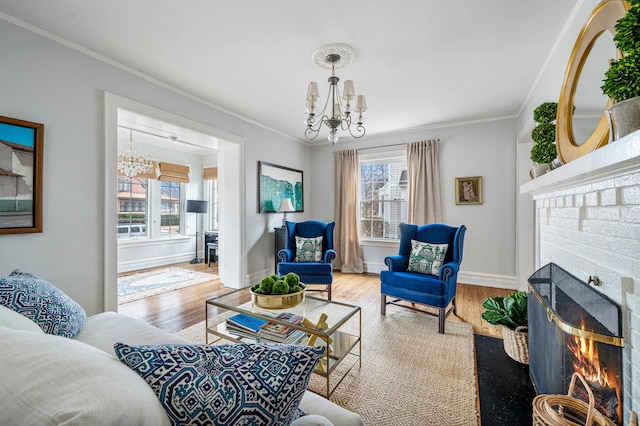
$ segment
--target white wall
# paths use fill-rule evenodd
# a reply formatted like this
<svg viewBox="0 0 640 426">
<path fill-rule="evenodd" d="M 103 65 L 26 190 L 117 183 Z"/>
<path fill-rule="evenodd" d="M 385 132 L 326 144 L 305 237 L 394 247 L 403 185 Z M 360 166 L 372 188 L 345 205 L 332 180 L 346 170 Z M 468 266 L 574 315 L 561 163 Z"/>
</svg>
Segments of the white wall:
<svg viewBox="0 0 640 426">
<path fill-rule="evenodd" d="M 592 11 L 600 1 L 596 0 L 583 0 L 576 3 L 573 12 L 558 38 L 536 82 L 517 119 L 517 133 L 518 137 L 517 160 L 519 167 L 517 178 L 519 184 L 524 184 L 529 181 L 529 168 L 531 167 L 530 152 L 533 143 L 530 134 L 534 126 L 533 117 L 533 110 L 543 102 L 558 102 L 566 70 L 574 45 L 583 26 Z M 518 266 L 517 275 L 518 287 L 522 290 L 526 289 L 527 278 L 536 270 L 534 259 L 533 218 L 533 202 L 531 196 L 527 194 L 521 194 L 517 196 L 518 215 L 517 250 Z M 594 119 L 578 117 L 575 127 L 576 140 L 584 140 L 586 136 L 576 134 L 588 125 L 583 123 Z M 577 87 L 579 91 L 588 90 L 599 92 L 599 84 L 590 81 L 595 87 L 586 88 L 584 82 Z M 590 65 L 593 58 L 589 58 L 586 66 Z M 607 57 L 600 60 L 606 61 Z"/>
<path fill-rule="evenodd" d="M 426 139 L 439 139 L 439 160 L 443 214 L 443 222 L 453 226 L 464 224 L 468 227 L 465 239 L 464 257 L 459 280 L 465 283 L 486 285 L 496 287 L 515 288 L 516 259 L 515 255 L 516 225 L 515 201 L 517 188 L 516 169 L 515 118 L 489 122 L 428 129 L 374 137 L 365 137 L 361 140 L 341 140 L 333 148 L 328 144 L 317 146 L 312 149 L 311 187 L 314 218 L 321 220 L 332 220 L 334 216 L 334 168 L 332 150 L 359 149 L 389 145 L 399 145 Z M 455 177 L 483 176 L 483 205 L 455 205 Z M 383 246 L 362 245 L 367 272 L 378 272 L 384 268 L 384 256 L 397 254 L 397 244 L 388 243 Z"/>
<path fill-rule="evenodd" d="M 103 105 L 104 91 L 110 92 L 243 138 L 246 144 L 243 170 L 230 172 L 246 173 L 246 257 L 234 261 L 247 262 L 248 283 L 253 276 L 273 268 L 273 234 L 267 232 L 280 223 L 281 217 L 273 214 L 261 215 L 257 213 L 257 161 L 262 160 L 308 171 L 308 148 L 279 134 L 253 124 L 185 95 L 153 83 L 151 79 L 128 72 L 6 22 L 0 20 L 0 50 L 3 54 L 2 78 L 0 82 L 0 110 L 2 115 L 45 124 L 44 157 L 43 234 L 0 235 L 0 274 L 5 275 L 18 268 L 37 274 L 52 282 L 80 303 L 90 315 L 104 310 L 104 247 L 105 199 Z M 308 210 L 295 216 L 303 217 L 309 214 Z"/>
</svg>

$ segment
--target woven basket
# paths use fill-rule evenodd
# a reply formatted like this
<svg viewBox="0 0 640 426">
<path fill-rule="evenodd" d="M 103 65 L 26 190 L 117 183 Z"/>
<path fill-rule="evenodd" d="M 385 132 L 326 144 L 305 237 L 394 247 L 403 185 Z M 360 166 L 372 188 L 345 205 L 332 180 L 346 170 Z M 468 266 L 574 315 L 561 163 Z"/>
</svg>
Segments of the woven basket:
<svg viewBox="0 0 640 426">
<path fill-rule="evenodd" d="M 594 406 L 594 396 L 589 386 L 580 374 L 574 373 L 572 377 L 569 389 L 567 395 L 539 395 L 534 398 L 533 403 L 533 426 L 615 426 L 615 423 L 598 411 Z M 587 391 L 589 398 L 589 404 L 571 396 L 576 382 L 576 378 L 580 380 Z"/>
<path fill-rule="evenodd" d="M 502 329 L 504 349 L 507 354 L 513 359 L 524 364 L 529 364 L 528 335 L 528 326 L 519 326 L 514 331 L 503 325 Z"/>
</svg>

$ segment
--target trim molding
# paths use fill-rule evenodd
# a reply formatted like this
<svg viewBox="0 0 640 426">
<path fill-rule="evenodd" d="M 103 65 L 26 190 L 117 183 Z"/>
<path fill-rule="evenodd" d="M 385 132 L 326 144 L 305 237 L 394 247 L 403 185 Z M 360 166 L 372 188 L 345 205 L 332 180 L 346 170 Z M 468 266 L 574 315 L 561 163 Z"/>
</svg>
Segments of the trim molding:
<svg viewBox="0 0 640 426">
<path fill-rule="evenodd" d="M 516 276 L 506 275 L 490 274 L 477 272 L 462 271 L 458 273 L 458 282 L 466 284 L 513 290 L 517 290 L 517 286 L 518 280 Z M 388 269 L 384 263 L 376 262 L 365 262 L 365 273 L 378 274 L 382 271 Z"/>
</svg>

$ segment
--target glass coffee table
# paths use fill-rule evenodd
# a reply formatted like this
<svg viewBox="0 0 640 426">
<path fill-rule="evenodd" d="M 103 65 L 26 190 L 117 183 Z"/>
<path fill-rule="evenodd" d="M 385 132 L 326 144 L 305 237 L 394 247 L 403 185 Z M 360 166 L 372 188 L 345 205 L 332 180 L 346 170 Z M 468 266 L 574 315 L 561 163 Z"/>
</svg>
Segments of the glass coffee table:
<svg viewBox="0 0 640 426">
<path fill-rule="evenodd" d="M 325 355 L 318 364 L 314 373 L 326 378 L 326 397 L 329 397 L 356 364 L 361 367 L 362 345 L 361 341 L 362 319 L 361 310 L 359 306 L 336 301 L 331 301 L 307 295 L 302 303 L 292 308 L 273 310 L 265 309 L 252 304 L 251 295 L 248 289 L 241 289 L 207 300 L 205 305 L 206 319 L 206 344 L 214 343 L 221 339 L 233 342 L 261 342 L 260 333 L 250 336 L 237 334 L 227 328 L 226 319 L 239 313 L 258 319 L 289 326 L 302 331 L 300 340 L 293 343 L 304 345 L 326 346 Z M 293 324 L 274 318 L 283 311 L 304 317 L 306 321 L 301 324 Z M 344 364 L 336 373 L 338 381 L 331 388 L 330 381 L 332 374 L 340 364 Z M 215 337 L 210 340 L 210 335 Z"/>
</svg>

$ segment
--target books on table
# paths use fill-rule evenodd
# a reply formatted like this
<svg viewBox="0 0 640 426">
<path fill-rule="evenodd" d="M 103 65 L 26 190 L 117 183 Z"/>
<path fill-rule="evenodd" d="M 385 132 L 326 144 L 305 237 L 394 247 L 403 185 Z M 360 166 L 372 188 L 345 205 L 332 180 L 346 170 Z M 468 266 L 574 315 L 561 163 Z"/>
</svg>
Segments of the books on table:
<svg viewBox="0 0 640 426">
<path fill-rule="evenodd" d="M 244 314 L 236 314 L 226 320 L 226 326 L 228 331 L 239 336 L 244 337 L 256 338 L 259 334 L 261 326 L 266 324 L 268 321 Z"/>
<path fill-rule="evenodd" d="M 268 323 L 261 325 L 260 336 L 263 341 L 270 341 L 278 343 L 298 343 L 306 334 L 304 331 L 296 329 L 287 325 L 273 322 L 266 322 Z M 279 320 L 298 325 L 303 321 L 304 317 L 302 316 L 287 312 L 284 312 L 275 317 Z"/>
<path fill-rule="evenodd" d="M 261 341 L 269 343 L 285 343 L 289 344 L 298 343 L 306 336 L 305 332 L 286 325 L 264 320 L 245 314 L 236 314 L 226 320 L 226 325 L 227 331 L 240 337 L 245 337 L 255 339 L 259 337 Z M 294 324 L 300 324 L 305 317 L 286 312 L 283 312 L 274 318 Z"/>
</svg>

